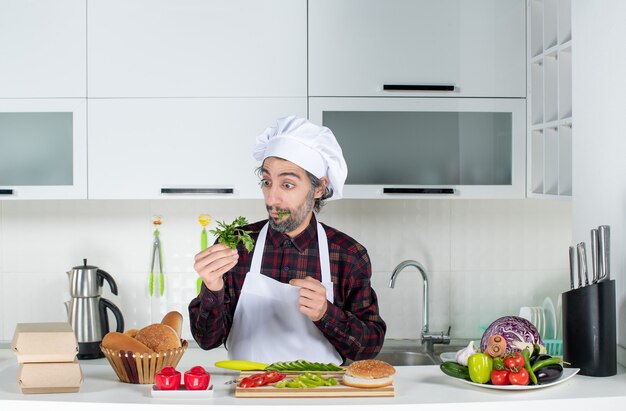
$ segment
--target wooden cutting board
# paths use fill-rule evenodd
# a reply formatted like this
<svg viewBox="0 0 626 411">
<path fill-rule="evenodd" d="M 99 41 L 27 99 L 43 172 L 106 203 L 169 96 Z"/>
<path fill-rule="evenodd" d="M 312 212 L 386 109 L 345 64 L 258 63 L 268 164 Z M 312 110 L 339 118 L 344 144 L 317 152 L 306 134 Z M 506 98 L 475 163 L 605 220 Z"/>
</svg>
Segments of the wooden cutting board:
<svg viewBox="0 0 626 411">
<path fill-rule="evenodd" d="M 396 394 L 393 384 L 389 386 L 380 388 L 357 388 L 344 385 L 341 383 L 344 372 L 322 372 L 321 375 L 325 377 L 333 377 L 337 380 L 339 384 L 334 386 L 329 386 L 309 388 L 276 388 L 273 384 L 261 387 L 247 388 L 236 387 L 235 396 L 241 398 L 259 398 L 263 397 L 268 398 L 299 398 L 308 397 L 312 398 L 333 397 L 392 397 Z M 241 371 L 240 375 L 240 379 L 259 372 L 260 371 Z M 286 373 L 286 378 L 292 378 L 300 373 Z"/>
</svg>

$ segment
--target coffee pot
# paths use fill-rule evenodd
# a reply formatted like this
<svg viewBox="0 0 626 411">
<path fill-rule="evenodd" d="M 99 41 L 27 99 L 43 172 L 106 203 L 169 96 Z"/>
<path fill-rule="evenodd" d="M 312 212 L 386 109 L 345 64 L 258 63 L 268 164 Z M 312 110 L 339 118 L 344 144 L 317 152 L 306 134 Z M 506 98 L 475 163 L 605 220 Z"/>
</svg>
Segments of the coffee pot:
<svg viewBox="0 0 626 411">
<path fill-rule="evenodd" d="M 113 313 L 117 323 L 116 332 L 123 332 L 124 322 L 120 309 L 110 301 L 101 297 L 104 281 L 108 283 L 113 294 L 117 295 L 117 286 L 112 276 L 105 271 L 95 266 L 87 265 L 87 259 L 83 259 L 83 266 L 73 267 L 71 271 L 67 272 L 69 283 L 71 299 L 65 302 L 69 321 L 76 335 L 79 348 L 77 358 L 82 359 L 92 359 L 104 357 L 100 347 L 101 340 L 109 331 L 109 326 L 107 309 Z"/>
</svg>

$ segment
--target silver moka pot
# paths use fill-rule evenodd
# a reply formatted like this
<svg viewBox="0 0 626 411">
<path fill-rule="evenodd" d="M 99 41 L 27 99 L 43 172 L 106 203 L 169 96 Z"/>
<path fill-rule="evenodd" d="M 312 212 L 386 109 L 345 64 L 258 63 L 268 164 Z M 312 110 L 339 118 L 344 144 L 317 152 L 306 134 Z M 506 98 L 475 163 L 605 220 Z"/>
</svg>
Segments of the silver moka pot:
<svg viewBox="0 0 626 411">
<path fill-rule="evenodd" d="M 100 344 L 103 338 L 109 331 L 107 309 L 113 313 L 117 323 L 116 332 L 123 332 L 124 322 L 120 309 L 110 301 L 101 297 L 104 281 L 108 283 L 113 294 L 117 295 L 117 286 L 111 275 L 95 266 L 88 265 L 85 258 L 82 266 L 73 267 L 71 271 L 67 272 L 69 283 L 71 299 L 65 303 L 69 321 L 76 335 L 79 348 L 78 359 L 92 359 L 104 357 L 101 351 Z"/>
</svg>

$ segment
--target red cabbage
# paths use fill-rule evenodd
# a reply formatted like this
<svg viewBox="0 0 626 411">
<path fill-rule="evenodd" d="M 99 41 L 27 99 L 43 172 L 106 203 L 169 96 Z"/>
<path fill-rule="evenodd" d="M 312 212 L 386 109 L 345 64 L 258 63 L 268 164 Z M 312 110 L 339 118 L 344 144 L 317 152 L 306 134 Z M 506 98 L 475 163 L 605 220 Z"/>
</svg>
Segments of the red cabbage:
<svg viewBox="0 0 626 411">
<path fill-rule="evenodd" d="M 507 341 L 506 354 L 516 351 L 521 351 L 512 345 L 514 341 L 544 345 L 537 329 L 531 322 L 524 318 L 517 316 L 505 316 L 496 320 L 489 325 L 483 334 L 480 345 L 481 352 L 485 352 L 489 338 L 494 335 L 501 335 Z"/>
</svg>

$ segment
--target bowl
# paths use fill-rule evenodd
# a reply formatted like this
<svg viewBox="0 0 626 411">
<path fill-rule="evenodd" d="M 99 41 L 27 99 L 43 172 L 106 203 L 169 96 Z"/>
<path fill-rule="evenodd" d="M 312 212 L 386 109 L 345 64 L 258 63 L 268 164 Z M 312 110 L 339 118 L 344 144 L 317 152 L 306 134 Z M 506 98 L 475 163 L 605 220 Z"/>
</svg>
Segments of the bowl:
<svg viewBox="0 0 626 411">
<path fill-rule="evenodd" d="M 118 350 L 113 350 L 100 346 L 101 350 L 109 362 L 121 382 L 136 384 L 154 384 L 156 373 L 166 366 L 176 367 L 188 346 L 187 340 L 181 340 L 181 347 L 165 351 L 148 353 L 135 353 L 130 351 Z"/>
</svg>

